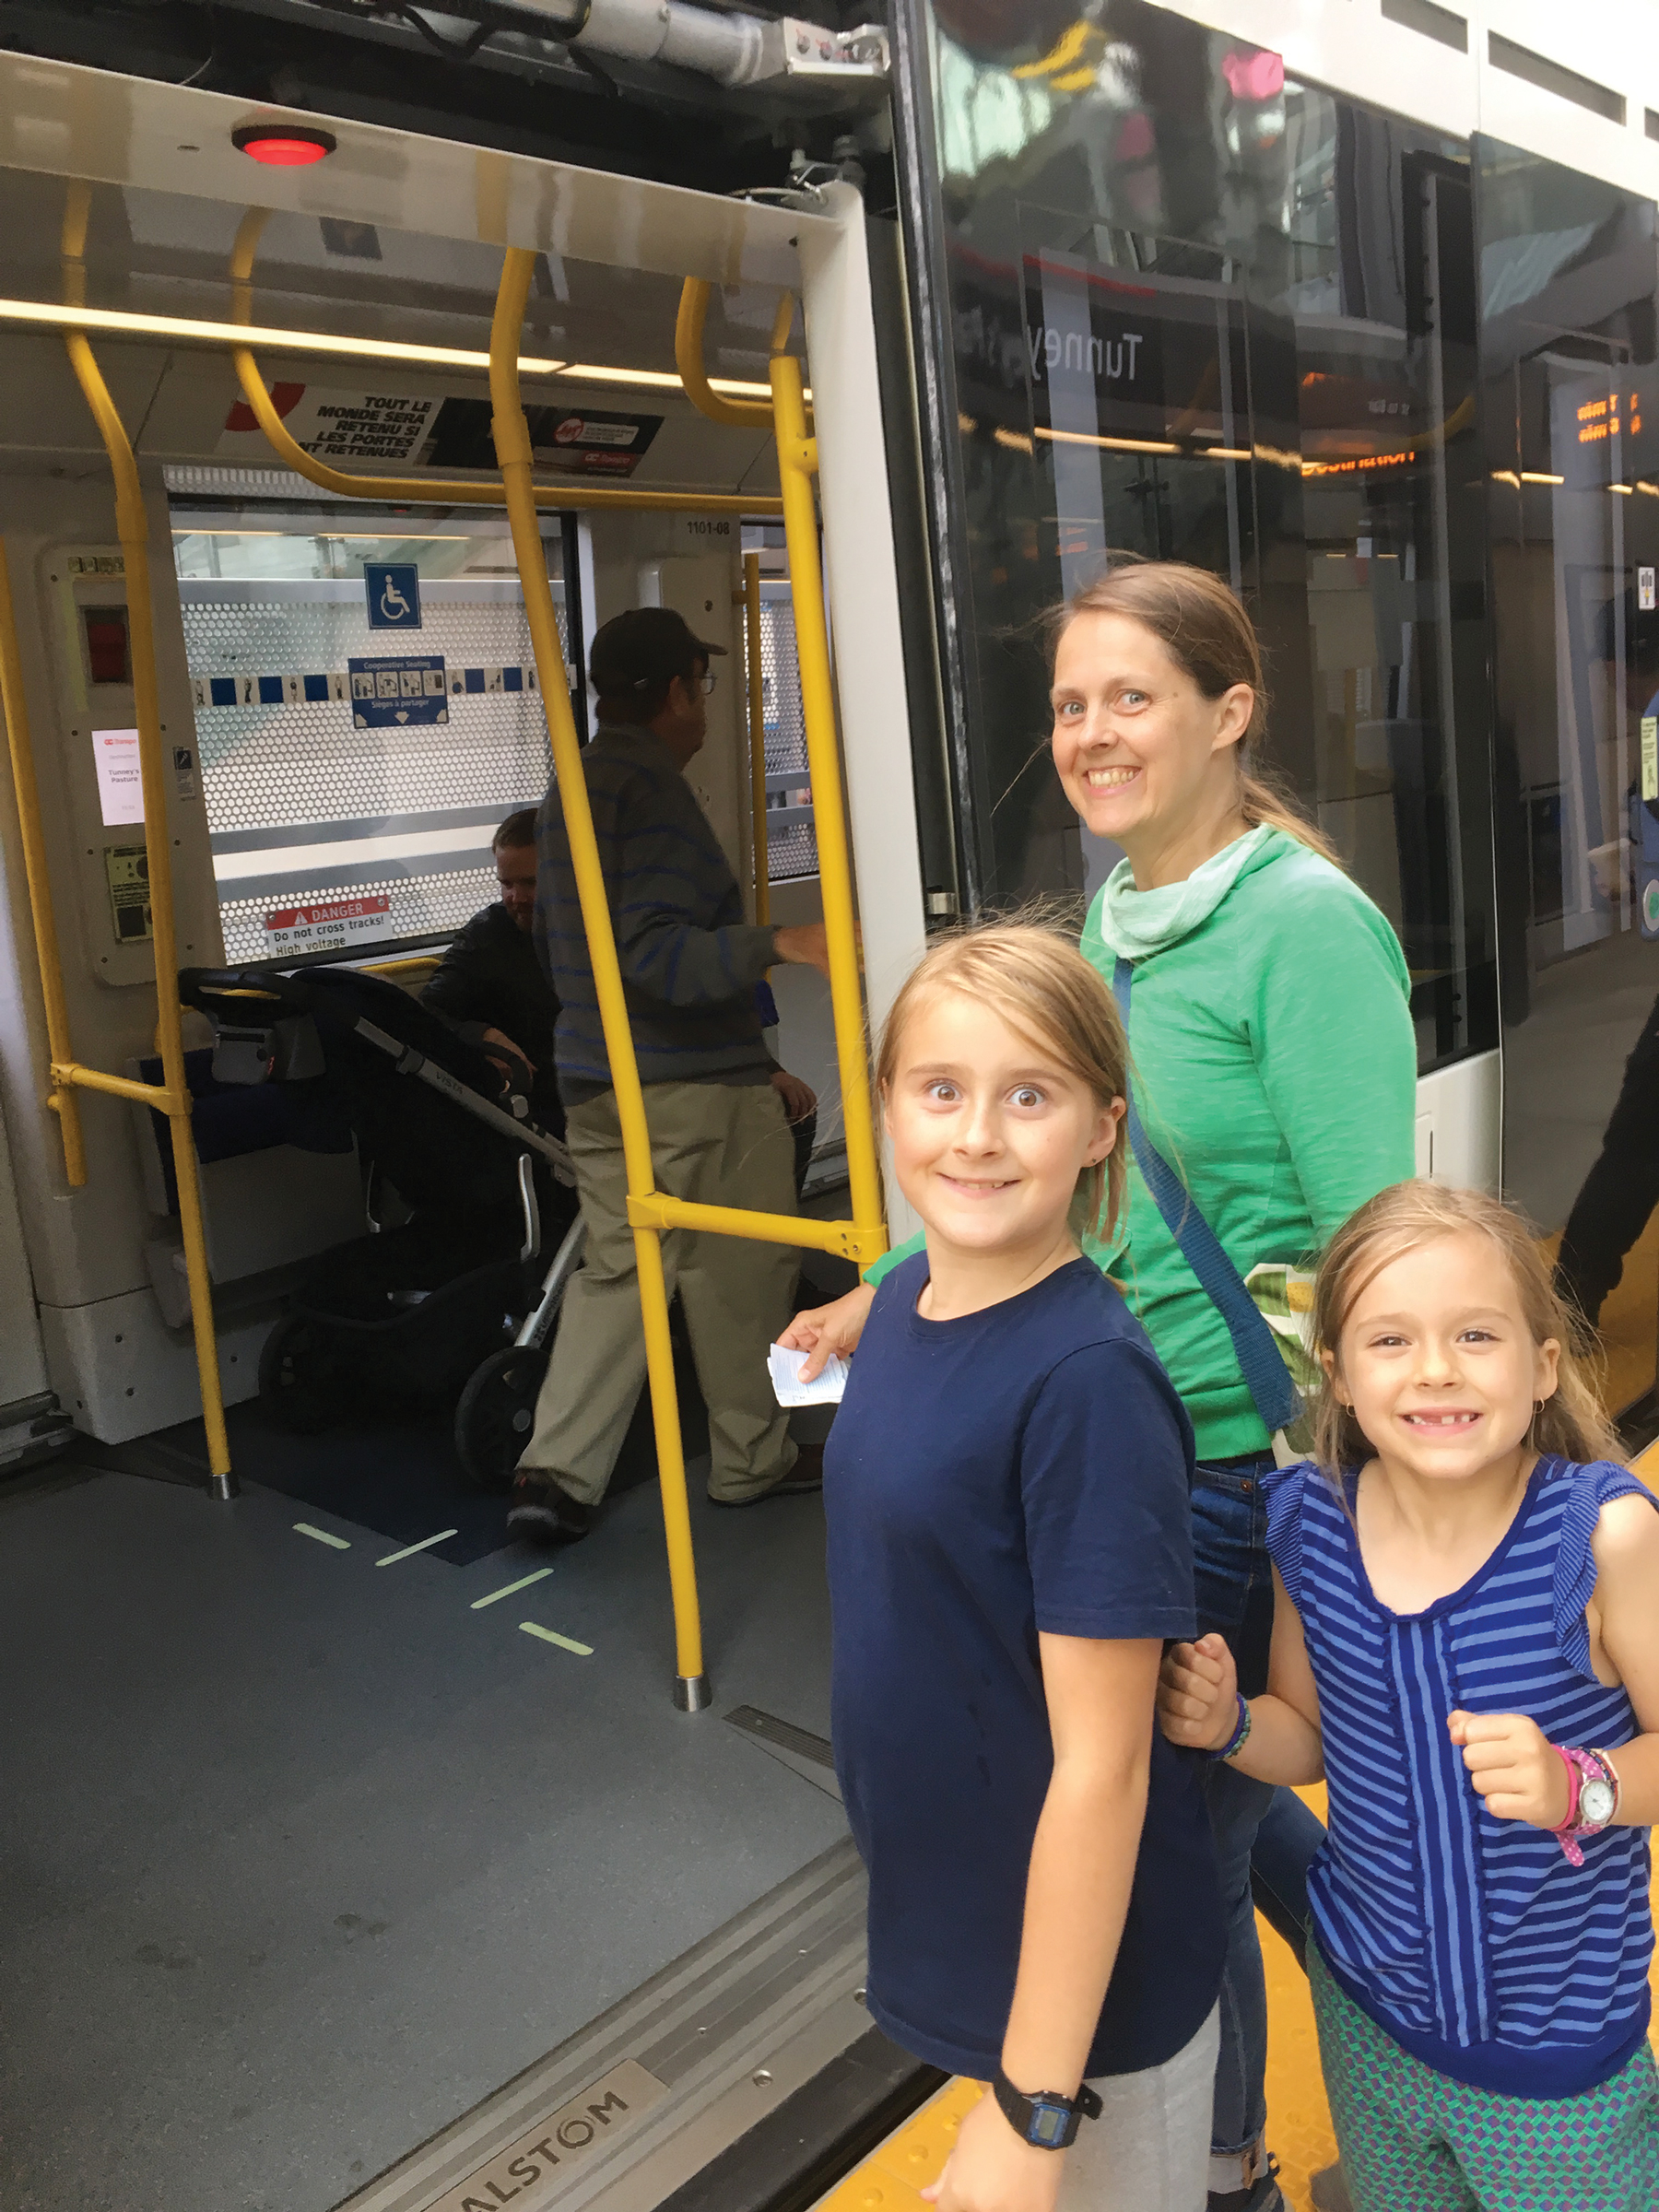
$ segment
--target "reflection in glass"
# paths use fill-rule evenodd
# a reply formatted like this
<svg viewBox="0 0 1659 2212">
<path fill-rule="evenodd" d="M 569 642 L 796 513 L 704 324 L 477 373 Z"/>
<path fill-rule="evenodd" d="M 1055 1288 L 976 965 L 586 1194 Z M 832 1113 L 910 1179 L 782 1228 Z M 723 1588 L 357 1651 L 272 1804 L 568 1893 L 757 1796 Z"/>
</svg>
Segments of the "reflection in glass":
<svg viewBox="0 0 1659 2212">
<path fill-rule="evenodd" d="M 953 583 L 947 690 L 961 702 L 957 796 L 970 876 L 997 905 L 1036 891 L 1092 892 L 1117 855 L 1080 832 L 1046 761 L 1046 674 L 1032 618 L 1120 552 L 1192 560 L 1227 577 L 1250 606 L 1268 654 L 1276 759 L 1406 942 L 1423 1067 L 1495 1042 L 1496 991 L 1485 779 L 1488 717 L 1480 465 L 1476 408 L 1473 221 L 1466 148 L 1286 79 L 1280 57 L 1142 4 L 1113 7 L 1109 34 L 1060 8 L 935 0 L 927 51 L 949 306 L 947 380 L 956 447 L 936 475 L 935 519 Z"/>
<path fill-rule="evenodd" d="M 1659 559 L 1659 390 L 1655 390 L 1654 205 L 1491 140 L 1477 141 L 1481 231 L 1482 352 L 1494 618 L 1496 836 L 1503 966 L 1505 1183 L 1544 1230 L 1561 1233 L 1559 1277 L 1606 1345 L 1610 1403 L 1629 1408 L 1631 1441 L 1659 1427 L 1653 1394 L 1659 1248 L 1659 620 L 1653 582 Z"/>
</svg>

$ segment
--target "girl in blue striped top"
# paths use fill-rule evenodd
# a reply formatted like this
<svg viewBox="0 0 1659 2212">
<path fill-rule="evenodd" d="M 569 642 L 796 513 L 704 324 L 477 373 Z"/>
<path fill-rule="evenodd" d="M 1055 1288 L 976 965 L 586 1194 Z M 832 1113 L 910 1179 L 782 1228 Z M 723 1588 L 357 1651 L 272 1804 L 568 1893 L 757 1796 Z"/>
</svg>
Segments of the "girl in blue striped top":
<svg viewBox="0 0 1659 2212">
<path fill-rule="evenodd" d="M 1314 1324 L 1328 1380 L 1317 1415 L 1317 1458 L 1267 1477 L 1277 1601 L 1268 1694 L 1246 1704 L 1219 1637 L 1173 1648 L 1159 1686 L 1164 1732 L 1267 1783 L 1329 1784 L 1329 1833 L 1310 1874 L 1310 1962 L 1327 2088 L 1355 2212 L 1651 2212 L 1659 2202 L 1659 2085 L 1647 2036 L 1652 1934 L 1648 1830 L 1659 1807 L 1659 1501 L 1620 1465 L 1538 1250 L 1517 1218 L 1486 1196 L 1411 1182 L 1384 1191 L 1356 1213 L 1330 1243 L 1316 1279 Z"/>
</svg>

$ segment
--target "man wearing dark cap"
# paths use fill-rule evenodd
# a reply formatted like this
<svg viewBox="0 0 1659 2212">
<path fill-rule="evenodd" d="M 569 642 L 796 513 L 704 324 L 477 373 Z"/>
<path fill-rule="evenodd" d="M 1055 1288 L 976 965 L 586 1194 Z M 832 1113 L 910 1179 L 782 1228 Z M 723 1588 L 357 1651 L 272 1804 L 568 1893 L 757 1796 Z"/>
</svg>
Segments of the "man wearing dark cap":
<svg viewBox="0 0 1659 2212">
<path fill-rule="evenodd" d="M 711 658 L 724 649 L 700 640 L 672 610 L 642 607 L 616 618 L 597 630 L 589 654 L 599 730 L 582 756 L 645 1100 L 658 1189 L 691 1202 L 794 1215 L 793 1144 L 762 1035 L 755 986 L 780 961 L 829 970 L 822 924 L 776 928 L 748 924 L 731 865 L 682 772 L 704 743 Z M 563 1545 L 583 1536 L 607 1484 L 646 1371 L 619 1122 L 558 787 L 552 788 L 537 817 L 536 950 L 560 1003 L 554 1053 L 587 1237 L 585 1264 L 567 1292 L 532 1435 L 515 1477 L 508 1527 L 522 1538 Z M 733 1507 L 818 1487 L 821 1465 L 802 1463 L 771 1385 L 766 1349 L 790 1319 L 798 1260 L 794 1248 L 672 1230 L 661 1241 L 670 1295 L 677 1288 L 710 1423 L 710 1497 Z"/>
</svg>

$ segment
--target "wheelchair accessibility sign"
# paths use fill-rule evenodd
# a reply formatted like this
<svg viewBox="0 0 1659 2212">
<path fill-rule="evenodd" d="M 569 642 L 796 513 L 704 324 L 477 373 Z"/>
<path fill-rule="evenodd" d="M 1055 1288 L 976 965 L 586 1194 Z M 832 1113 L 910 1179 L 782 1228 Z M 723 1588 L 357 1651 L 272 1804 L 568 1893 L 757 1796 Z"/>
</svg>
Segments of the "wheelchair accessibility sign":
<svg viewBox="0 0 1659 2212">
<path fill-rule="evenodd" d="M 416 564 L 365 564 L 364 574 L 369 627 L 375 629 L 419 629 L 422 626 L 418 573 Z"/>
<path fill-rule="evenodd" d="M 347 665 L 354 726 L 360 729 L 449 723 L 448 694 L 444 657 L 439 654 L 349 658 Z"/>
</svg>

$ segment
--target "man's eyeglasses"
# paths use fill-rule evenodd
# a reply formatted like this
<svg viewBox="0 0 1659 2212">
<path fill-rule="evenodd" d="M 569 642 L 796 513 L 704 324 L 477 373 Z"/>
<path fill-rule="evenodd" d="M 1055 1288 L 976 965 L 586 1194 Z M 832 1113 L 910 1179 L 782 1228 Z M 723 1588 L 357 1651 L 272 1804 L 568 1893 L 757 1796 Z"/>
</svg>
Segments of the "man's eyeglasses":
<svg viewBox="0 0 1659 2212">
<path fill-rule="evenodd" d="M 713 669 L 707 669 L 700 676 L 687 672 L 681 679 L 698 690 L 705 697 L 711 696 L 715 689 L 717 678 Z M 653 677 L 642 677 L 635 680 L 631 688 L 635 689 L 646 689 L 661 679 Z"/>
</svg>

